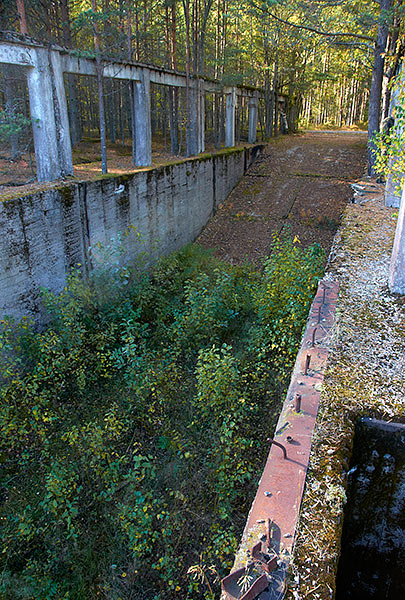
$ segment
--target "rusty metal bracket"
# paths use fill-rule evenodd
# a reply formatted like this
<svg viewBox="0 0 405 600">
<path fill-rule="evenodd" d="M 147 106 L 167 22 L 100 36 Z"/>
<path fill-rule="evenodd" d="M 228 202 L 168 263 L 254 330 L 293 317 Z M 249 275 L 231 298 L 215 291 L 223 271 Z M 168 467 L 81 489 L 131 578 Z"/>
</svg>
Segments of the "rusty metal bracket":
<svg viewBox="0 0 405 600">
<path fill-rule="evenodd" d="M 260 539 L 250 550 L 251 560 L 247 565 L 232 572 L 221 581 L 221 587 L 228 600 L 255 600 L 262 592 L 268 588 L 270 581 L 269 575 L 278 567 L 278 559 L 277 555 L 270 556 L 268 552 L 271 551 L 271 521 L 269 518 L 266 523 L 266 533 Z M 244 590 L 241 581 L 244 576 L 249 574 L 249 571 L 253 566 L 256 572 L 248 588 Z"/>
</svg>

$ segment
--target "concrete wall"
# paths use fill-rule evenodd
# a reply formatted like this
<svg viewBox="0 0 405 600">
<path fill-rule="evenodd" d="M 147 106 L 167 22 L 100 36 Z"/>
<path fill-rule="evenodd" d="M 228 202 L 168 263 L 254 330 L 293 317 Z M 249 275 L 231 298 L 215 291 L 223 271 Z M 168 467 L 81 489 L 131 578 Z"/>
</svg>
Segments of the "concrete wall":
<svg viewBox="0 0 405 600">
<path fill-rule="evenodd" d="M 74 183 L 0 203 L 0 315 L 18 318 L 29 316 L 41 323 L 42 317 L 40 290 L 42 286 L 58 293 L 65 285 L 67 272 L 78 264 L 89 266 L 88 250 L 99 242 L 108 244 L 131 225 L 135 227 L 143 240 L 142 247 L 136 240 L 136 236 L 128 236 L 128 255 L 133 258 L 143 250 L 150 255 L 148 259 L 151 263 L 160 256 L 171 252 L 194 240 L 212 215 L 219 203 L 223 202 L 251 163 L 262 150 L 264 146 L 258 145 L 244 150 L 233 150 L 147 171 L 89 182 Z"/>
</svg>

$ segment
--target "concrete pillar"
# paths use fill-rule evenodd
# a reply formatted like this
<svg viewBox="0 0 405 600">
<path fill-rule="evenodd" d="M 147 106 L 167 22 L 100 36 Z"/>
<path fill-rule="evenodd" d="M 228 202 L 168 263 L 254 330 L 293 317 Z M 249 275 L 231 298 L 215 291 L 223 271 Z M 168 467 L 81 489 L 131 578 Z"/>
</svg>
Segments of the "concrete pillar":
<svg viewBox="0 0 405 600">
<path fill-rule="evenodd" d="M 401 200 L 401 191 L 399 183 L 394 181 L 392 175 L 388 175 L 385 187 L 385 205 L 388 207 L 392 207 L 399 208 Z M 400 161 L 395 157 L 390 159 L 390 169 L 394 167 L 395 163 Z"/>
<path fill-rule="evenodd" d="M 199 99 L 198 116 L 199 120 L 198 135 L 198 153 L 201 153 L 205 151 L 205 97 L 204 82 L 201 80 L 199 80 L 199 86 L 198 95 Z"/>
<path fill-rule="evenodd" d="M 248 143 L 255 143 L 257 138 L 257 132 L 258 110 L 258 91 L 254 91 L 254 96 L 249 98 L 249 103 L 248 107 L 249 111 L 249 116 Z"/>
<path fill-rule="evenodd" d="M 54 180 L 66 175 L 73 175 L 73 170 L 66 99 L 63 84 L 63 75 L 61 70 L 59 53 L 41 48 L 37 48 L 31 51 L 34 65 L 27 70 L 27 79 L 35 149 L 37 175 L 38 181 Z"/>
<path fill-rule="evenodd" d="M 394 243 L 389 272 L 389 288 L 391 292 L 403 295 L 405 295 L 405 189 L 403 190 L 398 218 Z"/>
<path fill-rule="evenodd" d="M 150 166 L 152 163 L 152 145 L 151 122 L 150 93 L 150 77 L 148 69 L 143 69 L 140 81 L 134 82 L 134 102 L 135 124 L 135 157 L 137 166 Z"/>
<path fill-rule="evenodd" d="M 237 98 L 236 93 L 236 89 L 234 86 L 229 93 L 226 93 L 226 103 L 225 126 L 225 147 L 231 147 L 235 146 L 235 118 L 236 102 Z"/>
<path fill-rule="evenodd" d="M 53 51 L 50 54 L 50 61 L 53 79 L 55 116 L 60 158 L 60 164 L 63 175 L 73 175 L 73 167 L 70 129 L 66 96 L 61 60 L 59 52 Z"/>
</svg>

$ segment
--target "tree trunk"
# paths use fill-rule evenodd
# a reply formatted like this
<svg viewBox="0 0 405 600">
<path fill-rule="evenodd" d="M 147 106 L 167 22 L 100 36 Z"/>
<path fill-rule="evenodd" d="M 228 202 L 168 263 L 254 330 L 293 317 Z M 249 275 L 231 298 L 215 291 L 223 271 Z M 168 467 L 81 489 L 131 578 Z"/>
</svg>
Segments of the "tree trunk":
<svg viewBox="0 0 405 600">
<path fill-rule="evenodd" d="M 189 0 L 183 0 L 183 7 L 186 29 L 186 84 L 185 88 L 186 100 L 186 157 L 191 156 L 191 151 L 192 142 L 191 138 L 192 134 L 190 130 L 191 123 L 190 122 L 191 115 L 190 114 L 190 65 L 191 59 L 190 36 L 190 11 Z"/>
<path fill-rule="evenodd" d="M 24 0 L 16 0 L 16 4 L 19 18 L 20 28 L 20 32 L 25 35 L 28 35 L 27 21 L 26 16 Z"/>
<path fill-rule="evenodd" d="M 368 127 L 368 175 L 377 175 L 374 168 L 375 162 L 375 152 L 376 148 L 372 139 L 379 129 L 381 96 L 384 65 L 384 59 L 383 54 L 385 50 L 386 46 L 388 31 L 388 27 L 384 17 L 384 12 L 390 9 L 392 5 L 392 0 L 381 0 L 380 5 L 381 10 L 380 17 L 380 23 L 378 29 L 377 38 L 374 51 L 374 59 L 370 92 L 369 104 Z"/>
<path fill-rule="evenodd" d="M 82 131 L 80 113 L 80 104 L 78 96 L 78 82 L 77 77 L 73 74 L 68 74 L 67 77 L 68 82 L 69 108 L 70 125 L 71 141 L 73 146 L 80 142 L 82 137 Z M 62 31 L 63 43 L 65 47 L 69 48 L 73 47 L 69 15 L 68 0 L 60 0 L 60 6 L 62 25 Z"/>
<path fill-rule="evenodd" d="M 382 102 L 381 121 L 389 116 L 389 109 L 391 94 L 390 83 L 395 74 L 399 59 L 401 55 L 401 47 L 397 52 L 397 47 L 400 25 L 400 20 L 397 15 L 394 22 L 394 27 L 392 33 L 389 37 L 389 41 L 387 45 L 387 53 L 391 59 L 391 61 L 388 66 L 386 64 L 385 74 L 384 72 L 382 87 Z"/>
<path fill-rule="evenodd" d="M 274 103 L 274 136 L 277 136 L 278 132 L 278 114 L 279 110 L 278 104 L 279 100 L 278 91 L 278 48 L 276 48 L 275 62 L 274 71 L 273 85 Z"/>
<path fill-rule="evenodd" d="M 101 166 L 103 175 L 107 173 L 107 161 L 106 142 L 105 119 L 104 97 L 103 90 L 103 67 L 100 54 L 100 48 L 98 32 L 98 25 L 96 20 L 93 21 L 93 34 L 96 57 L 97 84 L 99 108 L 99 124 L 101 148 Z M 92 9 L 94 13 L 97 13 L 97 5 L 96 0 L 92 0 Z"/>
<path fill-rule="evenodd" d="M 134 84 L 133 80 L 128 82 L 129 95 L 131 122 L 132 151 L 132 162 L 134 166 L 136 163 L 136 124 L 134 102 Z M 131 12 L 131 0 L 126 0 L 127 24 L 127 57 L 130 62 L 133 60 L 132 37 Z M 136 33 L 136 42 L 138 48 L 138 26 L 137 24 Z M 138 60 L 138 49 L 136 59 Z"/>
<path fill-rule="evenodd" d="M 264 74 L 264 93 L 265 115 L 265 137 L 268 138 L 272 136 L 273 132 L 274 104 L 274 89 L 272 89 L 270 72 L 271 64 L 271 50 L 269 40 L 269 33 L 268 24 L 264 23 L 265 30 L 263 38 L 264 50 L 265 73 Z"/>
<path fill-rule="evenodd" d="M 108 100 L 108 120 L 109 136 L 111 144 L 115 144 L 116 140 L 116 126 L 115 119 L 116 115 L 115 98 L 114 81 L 111 77 L 107 80 Z"/>
<path fill-rule="evenodd" d="M 15 67 L 8 64 L 3 64 L 3 71 L 5 83 L 6 109 L 6 113 L 12 118 L 14 114 L 16 97 L 15 90 Z M 14 133 L 10 135 L 10 147 L 11 145 L 10 159 L 13 161 L 18 159 L 20 154 L 19 151 L 19 144 L 18 135 Z"/>
</svg>

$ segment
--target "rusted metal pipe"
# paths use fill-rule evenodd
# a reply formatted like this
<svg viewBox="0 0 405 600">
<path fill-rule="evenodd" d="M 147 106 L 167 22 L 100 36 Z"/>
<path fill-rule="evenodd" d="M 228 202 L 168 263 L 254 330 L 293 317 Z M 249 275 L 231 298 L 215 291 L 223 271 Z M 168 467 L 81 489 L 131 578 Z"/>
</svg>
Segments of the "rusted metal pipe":
<svg viewBox="0 0 405 600">
<path fill-rule="evenodd" d="M 267 441 L 281 448 L 283 452 L 284 459 L 287 460 L 287 453 L 286 449 L 281 443 L 276 441 L 272 438 L 267 438 Z"/>
<path fill-rule="evenodd" d="M 297 393 L 295 396 L 295 410 L 297 413 L 300 412 L 301 408 L 301 403 L 302 397 L 301 395 Z"/>
</svg>

